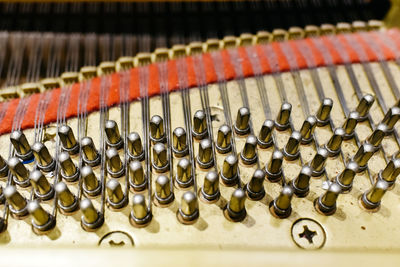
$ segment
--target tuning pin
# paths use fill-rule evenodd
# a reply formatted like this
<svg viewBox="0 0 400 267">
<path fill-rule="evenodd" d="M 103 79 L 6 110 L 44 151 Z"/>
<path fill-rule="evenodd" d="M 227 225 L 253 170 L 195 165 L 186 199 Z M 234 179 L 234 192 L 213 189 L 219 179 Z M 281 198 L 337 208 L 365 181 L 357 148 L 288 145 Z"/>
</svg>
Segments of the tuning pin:
<svg viewBox="0 0 400 267">
<path fill-rule="evenodd" d="M 165 137 L 164 130 L 163 120 L 159 115 L 155 115 L 151 117 L 150 122 L 150 138 L 154 143 L 163 142 L 164 142 Z"/>
<path fill-rule="evenodd" d="M 332 183 L 329 187 L 327 191 L 325 193 L 315 200 L 315 206 L 317 211 L 325 215 L 331 215 L 335 213 L 337 208 L 336 202 L 338 197 L 341 192 L 341 186 L 336 183 Z"/>
<path fill-rule="evenodd" d="M 328 98 L 325 98 L 321 104 L 321 105 L 316 115 L 317 125 L 320 126 L 324 126 L 328 124 L 329 123 L 330 115 L 333 106 L 333 102 L 332 99 Z"/>
<path fill-rule="evenodd" d="M 359 166 L 358 165 L 355 161 L 351 161 L 349 162 L 348 162 L 345 168 L 336 178 L 336 183 L 340 186 L 341 186 L 343 192 L 347 192 L 351 190 L 355 176 L 358 171 Z"/>
<path fill-rule="evenodd" d="M 219 180 L 218 173 L 214 171 L 209 171 L 206 175 L 204 179 L 203 185 L 201 189 L 202 198 L 209 202 L 212 202 L 218 200 L 220 196 L 219 184 Z"/>
<path fill-rule="evenodd" d="M 114 178 L 118 178 L 122 176 L 123 175 L 125 171 L 124 164 L 121 159 L 118 152 L 115 148 L 110 148 L 106 151 L 107 165 L 107 171 L 110 175 L 110 176 Z"/>
<path fill-rule="evenodd" d="M 387 126 L 387 133 L 389 133 L 393 132 L 393 128 L 399 119 L 400 117 L 400 108 L 395 106 L 395 107 L 390 108 L 385 115 L 381 123 L 386 124 Z"/>
<path fill-rule="evenodd" d="M 199 140 L 200 140 L 206 137 L 207 133 L 207 126 L 206 115 L 204 111 L 203 110 L 199 110 L 195 112 L 193 120 L 193 130 L 192 128 L 193 137 Z"/>
<path fill-rule="evenodd" d="M 7 200 L 10 211 L 12 216 L 17 219 L 21 219 L 25 218 L 28 214 L 27 206 L 27 202 L 25 198 L 17 191 L 16 187 L 12 185 L 8 185 L 4 190 L 3 194 Z"/>
<path fill-rule="evenodd" d="M 275 125 L 277 129 L 282 131 L 288 129 L 290 126 L 290 118 L 292 107 L 292 106 L 290 103 L 284 102 L 281 107 L 280 111 L 276 119 Z"/>
<path fill-rule="evenodd" d="M 192 185 L 193 183 L 193 179 L 191 171 L 191 165 L 188 159 L 184 158 L 180 160 L 179 161 L 177 165 L 176 178 L 176 182 L 178 186 L 182 188 L 186 188 Z"/>
<path fill-rule="evenodd" d="M 284 157 L 282 152 L 278 150 L 275 150 L 272 154 L 269 162 L 268 165 L 265 169 L 267 179 L 271 182 L 277 182 L 281 180 L 282 178 L 282 167 L 283 157 Z"/>
<path fill-rule="evenodd" d="M 282 189 L 279 196 L 272 201 L 270 205 L 270 210 L 272 215 L 279 218 L 285 218 L 289 217 L 292 211 L 291 205 L 291 201 L 294 191 L 290 186 L 286 185 Z"/>
<path fill-rule="evenodd" d="M 77 180 L 79 176 L 79 171 L 77 167 L 72 160 L 67 152 L 61 152 L 58 158 L 61 168 L 61 174 L 62 178 L 68 182 L 73 182 Z"/>
<path fill-rule="evenodd" d="M 231 129 L 228 125 L 224 124 L 219 128 L 217 136 L 216 148 L 219 153 L 224 154 L 230 152 L 232 147 L 231 146 L 231 142 L 232 134 Z"/>
<path fill-rule="evenodd" d="M 117 123 L 113 120 L 107 120 L 105 124 L 105 132 L 107 137 L 106 142 L 108 146 L 113 148 L 118 149 L 122 148 L 123 144 L 123 141 L 120 135 L 120 134 Z"/>
<path fill-rule="evenodd" d="M 100 162 L 100 156 L 97 150 L 91 137 L 83 137 L 81 140 L 81 146 L 83 153 L 84 156 L 82 158 L 84 162 L 88 165 L 92 167 L 97 166 Z"/>
<path fill-rule="evenodd" d="M 48 181 L 46 177 L 39 170 L 35 170 L 30 173 L 29 179 L 34 189 L 34 193 L 36 197 L 42 200 L 48 200 L 54 197 L 54 190 L 52 186 Z"/>
<path fill-rule="evenodd" d="M 265 178 L 265 172 L 261 169 L 256 169 L 250 181 L 246 186 L 246 192 L 248 197 L 253 200 L 258 200 L 262 199 L 265 195 L 265 190 L 263 185 Z"/>
<path fill-rule="evenodd" d="M 367 119 L 369 111 L 375 100 L 373 96 L 369 94 L 365 95 L 364 95 L 362 99 L 360 101 L 356 109 L 356 110 L 359 114 L 359 116 L 358 120 L 361 121 Z"/>
<path fill-rule="evenodd" d="M 246 195 L 244 191 L 242 189 L 238 188 L 233 192 L 225 210 L 225 214 L 227 218 L 234 222 L 238 222 L 244 220 L 247 214 L 245 206 Z"/>
<path fill-rule="evenodd" d="M 299 146 L 301 139 L 301 134 L 297 131 L 293 131 L 288 141 L 283 150 L 283 153 L 286 159 L 287 160 L 291 161 L 296 159 L 299 157 L 300 153 Z"/>
<path fill-rule="evenodd" d="M 371 189 L 370 189 L 361 196 L 361 203 L 363 207 L 369 210 L 377 210 L 381 204 L 381 200 L 388 189 L 389 185 L 385 180 L 377 179 L 375 183 Z"/>
<path fill-rule="evenodd" d="M 127 136 L 128 148 L 128 153 L 129 157 L 133 160 L 138 160 L 140 161 L 144 159 L 144 152 L 140 136 L 137 132 L 132 132 Z"/>
<path fill-rule="evenodd" d="M 379 179 L 385 180 L 388 183 L 389 187 L 393 186 L 397 178 L 397 177 L 400 173 L 400 159 L 392 158 L 394 159 L 391 159 L 384 169 L 379 172 Z"/>
<path fill-rule="evenodd" d="M 107 199 L 107 203 L 108 207 L 112 210 L 118 210 L 126 206 L 128 202 L 128 200 L 123 191 L 121 184 L 115 179 L 110 179 L 107 183 L 106 187 L 108 196 Z"/>
<path fill-rule="evenodd" d="M 313 116 L 309 116 L 303 123 L 303 124 L 300 131 L 301 137 L 301 143 L 304 144 L 309 144 L 313 139 L 313 135 L 317 122 L 316 118 Z"/>
<path fill-rule="evenodd" d="M 55 227 L 56 223 L 54 217 L 41 207 L 41 206 L 37 200 L 32 200 L 27 206 L 27 208 L 30 214 L 33 218 L 32 221 L 33 231 L 37 234 L 44 234 L 46 233 Z"/>
<path fill-rule="evenodd" d="M 256 149 L 257 145 L 257 138 L 253 135 L 249 135 L 246 139 L 246 141 L 243 149 L 240 154 L 240 157 L 243 163 L 247 165 L 250 165 L 256 163 L 258 158 L 257 155 Z"/>
<path fill-rule="evenodd" d="M 261 148 L 266 148 L 270 147 L 273 143 L 272 133 L 275 125 L 274 121 L 268 119 L 264 121 L 264 122 L 259 133 L 258 140 L 258 144 L 260 147 Z"/>
<path fill-rule="evenodd" d="M 325 163 L 328 156 L 328 152 L 325 148 L 319 147 L 321 148 L 318 148 L 316 153 L 312 161 L 311 162 L 310 166 L 312 169 L 312 176 L 315 177 L 321 176 L 324 173 L 325 169 Z"/>
<path fill-rule="evenodd" d="M 13 175 L 13 179 L 16 184 L 22 187 L 27 187 L 30 185 L 29 176 L 29 171 L 25 166 L 20 160 L 20 159 L 16 157 L 13 157 L 9 159 L 8 163 L 9 169 Z"/>
<path fill-rule="evenodd" d="M 165 172 L 168 170 L 169 166 L 167 151 L 165 144 L 161 143 L 156 143 L 153 147 L 153 160 L 152 165 L 156 172 L 161 173 Z"/>
<path fill-rule="evenodd" d="M 182 128 L 182 127 L 178 127 L 174 129 L 173 134 L 173 144 L 172 149 L 176 157 L 182 157 L 188 154 L 187 137 L 185 129 Z"/>
<path fill-rule="evenodd" d="M 23 132 L 19 130 L 14 130 L 10 135 L 10 140 L 15 150 L 15 153 L 17 157 L 23 160 L 27 160 L 32 158 L 32 151 L 30 146 L 24 133 Z"/>
<path fill-rule="evenodd" d="M 59 138 L 61 141 L 63 150 L 67 152 L 72 155 L 77 153 L 79 149 L 79 146 L 76 140 L 73 132 L 69 125 L 63 125 L 59 127 L 58 134 Z"/>
<path fill-rule="evenodd" d="M 146 203 L 145 198 L 142 194 L 137 194 L 133 196 L 132 201 L 132 210 L 129 217 L 132 225 L 139 228 L 147 226 L 151 221 L 152 217 L 152 213 L 150 211 L 147 207 Z"/>
<path fill-rule="evenodd" d="M 353 157 L 353 160 L 359 165 L 359 169 L 358 171 L 360 172 L 366 169 L 369 160 L 372 156 L 373 155 L 375 150 L 373 146 L 372 145 L 368 143 L 365 143 L 361 145 L 356 153 Z"/>
<path fill-rule="evenodd" d="M 345 134 L 343 137 L 344 141 L 345 140 L 351 139 L 354 135 L 354 131 L 357 124 L 359 120 L 360 116 L 358 112 L 357 111 L 354 111 L 350 112 L 344 124 L 343 123 L 343 128 L 345 132 Z"/>
<path fill-rule="evenodd" d="M 166 176 L 165 175 L 161 175 L 157 177 L 156 182 L 156 187 L 155 198 L 158 203 L 162 206 L 167 205 L 173 201 L 174 199 L 174 194 L 171 190 L 171 183 L 170 179 Z"/>
<path fill-rule="evenodd" d="M 210 140 L 208 139 L 204 139 L 200 141 L 199 146 L 199 150 L 197 158 L 197 162 L 198 164 L 201 168 L 206 169 L 210 168 L 214 163 L 212 147 L 212 144 Z"/>
<path fill-rule="evenodd" d="M 312 174 L 312 170 L 311 167 L 307 166 L 303 166 L 299 174 L 296 178 L 291 181 L 291 185 L 294 190 L 294 194 L 299 197 L 304 197 L 308 195 L 309 191 L 309 182 Z"/>
<path fill-rule="evenodd" d="M 236 119 L 236 123 L 234 125 L 235 132 L 239 135 L 245 135 L 249 133 L 250 131 L 250 127 L 249 123 L 250 119 L 250 110 L 246 107 L 241 107 L 238 111 Z"/>
<path fill-rule="evenodd" d="M 228 186 L 232 186 L 238 182 L 238 160 L 235 154 L 230 154 L 224 160 L 221 174 L 221 178 L 223 183 Z"/>
<path fill-rule="evenodd" d="M 49 172 L 54 170 L 55 166 L 55 161 L 50 154 L 47 148 L 43 143 L 37 142 L 32 146 L 33 153 L 37 163 L 37 167 L 41 170 L 45 172 Z"/>
<path fill-rule="evenodd" d="M 80 204 L 80 208 L 82 212 L 81 221 L 81 225 L 84 230 L 89 231 L 94 231 L 102 226 L 104 222 L 104 217 L 102 213 L 98 212 L 91 202 L 91 200 L 86 198 L 82 200 Z"/>
<path fill-rule="evenodd" d="M 4 204 L 5 200 L 5 197 L 3 192 L 3 188 L 0 184 L 0 205 Z M 0 228 L 0 233 L 1 231 L 1 226 Z"/>
<path fill-rule="evenodd" d="M 99 182 L 91 167 L 89 166 L 83 166 L 81 170 L 81 174 L 83 182 L 83 183 L 82 187 L 85 194 L 89 197 L 93 197 L 99 195 L 100 191 L 101 191 L 101 187 Z"/>
<path fill-rule="evenodd" d="M 332 136 L 328 142 L 325 146 L 325 148 L 328 152 L 330 157 L 331 156 L 335 156 L 339 154 L 341 150 L 341 146 L 345 133 L 344 129 L 342 128 L 336 128 L 334 131 Z"/>
<path fill-rule="evenodd" d="M 177 213 L 178 219 L 182 224 L 192 224 L 196 222 L 196 221 L 199 217 L 199 207 L 197 197 L 192 191 L 187 191 L 182 195 L 181 202 L 180 206 Z"/>
<path fill-rule="evenodd" d="M 147 180 L 144 174 L 144 171 L 141 163 L 137 160 L 134 160 L 130 162 L 129 167 L 129 182 L 131 187 L 137 192 L 142 191 L 146 188 L 147 184 Z"/>
<path fill-rule="evenodd" d="M 61 182 L 60 182 L 55 186 L 55 190 L 57 194 L 58 198 L 58 205 L 60 209 L 61 212 L 65 214 L 70 214 L 72 213 L 78 209 L 78 201 L 77 197 L 73 194 L 71 192 L 65 183 Z"/>
<path fill-rule="evenodd" d="M 6 177 L 8 173 L 9 168 L 8 167 L 8 166 L 6 162 L 0 154 L 0 178 L 2 177 Z"/>
<path fill-rule="evenodd" d="M 368 138 L 367 141 L 375 147 L 375 150 L 379 149 L 379 147 L 383 139 L 387 133 L 387 127 L 385 124 L 381 123 L 380 123 L 371 134 Z"/>
</svg>

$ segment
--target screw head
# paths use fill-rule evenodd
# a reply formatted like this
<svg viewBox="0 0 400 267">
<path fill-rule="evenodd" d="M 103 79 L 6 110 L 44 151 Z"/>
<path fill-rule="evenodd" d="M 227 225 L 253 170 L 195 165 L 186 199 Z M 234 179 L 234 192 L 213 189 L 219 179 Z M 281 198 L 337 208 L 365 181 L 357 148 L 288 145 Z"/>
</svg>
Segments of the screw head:
<svg viewBox="0 0 400 267">
<path fill-rule="evenodd" d="M 308 250 L 312 250 L 321 249 L 324 245 L 326 241 L 326 233 L 324 229 L 321 224 L 316 221 L 312 219 L 306 218 L 300 218 L 294 222 L 291 228 L 291 233 L 292 239 L 296 245 L 300 248 Z"/>
</svg>

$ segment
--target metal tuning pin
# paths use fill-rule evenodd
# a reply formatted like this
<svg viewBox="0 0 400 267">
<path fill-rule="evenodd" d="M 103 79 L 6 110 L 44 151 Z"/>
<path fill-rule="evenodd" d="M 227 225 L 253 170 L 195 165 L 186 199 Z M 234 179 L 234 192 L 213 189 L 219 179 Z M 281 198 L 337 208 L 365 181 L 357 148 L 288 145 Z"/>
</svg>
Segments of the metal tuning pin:
<svg viewBox="0 0 400 267">
<path fill-rule="evenodd" d="M 168 157 L 167 152 L 168 154 L 165 144 L 161 143 L 156 143 L 153 147 L 153 160 L 152 165 L 156 172 L 161 173 L 163 173 L 167 171 L 169 167 Z"/>
<path fill-rule="evenodd" d="M 58 199 L 58 206 L 63 214 L 67 214 L 68 215 L 74 213 L 78 208 L 78 200 L 76 196 L 72 193 L 64 182 L 60 182 L 56 184 L 55 189 Z"/>
<path fill-rule="evenodd" d="M 335 213 L 337 208 L 336 202 L 338 197 L 341 192 L 341 186 L 336 183 L 332 183 L 329 187 L 327 191 L 325 193 L 315 200 L 315 204 L 314 204 L 317 211 L 324 215 L 331 215 Z"/>
<path fill-rule="evenodd" d="M 120 134 L 117 123 L 113 120 L 107 120 L 105 124 L 105 132 L 107 137 L 106 142 L 108 146 L 109 147 L 117 149 L 119 149 L 123 147 L 123 141 L 120 135 Z"/>
<path fill-rule="evenodd" d="M 281 107 L 280 111 L 276 119 L 275 124 L 276 128 L 281 131 L 288 129 L 290 126 L 290 118 L 292 107 L 292 106 L 290 103 L 284 102 Z"/>
<path fill-rule="evenodd" d="M 325 148 L 319 147 L 321 148 L 318 148 L 316 153 L 312 161 L 311 162 L 310 166 L 312 169 L 312 176 L 314 177 L 318 177 L 322 175 L 324 173 L 325 169 L 325 164 L 326 160 L 328 157 L 328 152 Z"/>
<path fill-rule="evenodd" d="M 140 136 L 137 132 L 132 132 L 127 136 L 128 148 L 128 154 L 131 159 L 134 160 L 142 161 L 144 158 L 145 153 L 144 152 Z"/>
<path fill-rule="evenodd" d="M 373 155 L 375 150 L 373 146 L 372 145 L 368 143 L 365 143 L 361 145 L 355 155 L 354 155 L 352 160 L 356 162 L 359 166 L 358 172 L 364 171 L 367 167 L 369 165 L 367 165 L 369 160 L 372 156 Z"/>
<path fill-rule="evenodd" d="M 284 154 L 286 160 L 293 161 L 291 160 L 296 160 L 300 155 L 299 145 L 301 141 L 301 134 L 297 131 L 293 131 L 288 141 L 283 150 L 283 154 Z"/>
<path fill-rule="evenodd" d="M 112 210 L 119 210 L 126 206 L 128 203 L 128 199 L 125 195 L 122 188 L 121 184 L 115 179 L 111 179 L 107 182 L 106 186 L 107 194 L 107 203 L 108 207 Z"/>
<path fill-rule="evenodd" d="M 137 160 L 134 160 L 129 163 L 129 180 L 130 186 L 133 190 L 137 192 L 142 191 L 146 188 L 147 184 L 147 180 L 145 177 L 143 168 L 141 163 Z"/>
<path fill-rule="evenodd" d="M 178 221 L 182 223 L 183 224 L 192 224 L 196 222 L 199 217 L 199 206 L 196 194 L 195 193 L 191 191 L 186 191 L 182 196 L 180 206 L 178 210 L 177 215 Z"/>
<path fill-rule="evenodd" d="M 394 184 L 397 178 L 397 177 L 400 173 L 400 159 L 392 158 L 394 159 L 391 159 L 384 169 L 380 171 L 378 176 L 380 180 L 381 179 L 384 180 L 388 183 L 389 187 L 392 187 Z"/>
<path fill-rule="evenodd" d="M 258 200 L 262 199 L 265 195 L 265 191 L 263 183 L 264 183 L 265 177 L 265 172 L 261 169 L 256 169 L 250 181 L 246 186 L 246 192 L 248 197 L 253 200 Z"/>
<path fill-rule="evenodd" d="M 32 151 L 30 146 L 24 133 L 23 132 L 19 130 L 14 130 L 10 135 L 10 140 L 15 150 L 15 153 L 17 157 L 23 160 L 27 160 L 32 158 Z"/>
<path fill-rule="evenodd" d="M 386 181 L 381 179 L 377 179 L 375 183 L 371 189 L 370 189 L 361 196 L 361 203 L 363 207 L 369 210 L 376 210 L 380 207 L 381 201 L 384 195 L 388 189 L 390 185 Z"/>
<path fill-rule="evenodd" d="M 359 118 L 358 119 L 359 121 L 363 121 L 367 119 L 369 112 L 369 111 L 373 104 L 375 100 L 373 96 L 369 94 L 365 95 L 364 95 L 362 99 L 360 101 L 356 109 L 356 110 L 359 114 Z"/>
<path fill-rule="evenodd" d="M 185 129 L 182 128 L 182 127 L 178 127 L 174 129 L 173 134 L 173 143 L 172 150 L 177 157 L 182 157 L 188 154 L 187 135 Z"/>
<path fill-rule="evenodd" d="M 5 188 L 3 193 L 9 205 L 8 205 L 12 216 L 17 219 L 25 219 L 28 214 L 27 206 L 27 202 L 25 198 L 17 191 L 16 187 L 12 185 L 9 185 Z"/>
<path fill-rule="evenodd" d="M 201 189 L 201 195 L 203 199 L 204 200 L 208 202 L 213 202 L 219 199 L 220 195 L 219 184 L 219 180 L 218 173 L 214 171 L 209 171 L 205 176 L 202 188 Z"/>
<path fill-rule="evenodd" d="M 301 137 L 301 143 L 304 144 L 309 144 L 313 139 L 313 135 L 315 128 L 317 124 L 317 120 L 314 116 L 310 116 L 308 117 L 307 117 L 305 121 L 304 121 L 300 131 Z"/>
<path fill-rule="evenodd" d="M 336 178 L 336 182 L 341 188 L 343 192 L 347 192 L 351 190 L 353 183 L 353 181 L 357 172 L 359 167 L 357 163 L 355 161 L 351 161 L 349 162 L 348 162 L 345 168 Z"/>
<path fill-rule="evenodd" d="M 207 169 L 211 167 L 214 163 L 212 147 L 212 142 L 208 139 L 204 139 L 200 141 L 199 146 L 198 155 L 196 160 L 200 168 Z"/>
<path fill-rule="evenodd" d="M 283 157 L 284 157 L 283 153 L 279 150 L 275 150 L 272 154 L 269 162 L 265 169 L 267 179 L 271 182 L 279 182 L 282 178 L 282 173 L 283 175 L 282 169 Z"/>
<path fill-rule="evenodd" d="M 110 148 L 106 151 L 107 163 L 107 171 L 110 175 L 110 176 L 114 178 L 118 178 L 122 176 L 124 174 L 125 170 L 124 165 L 119 155 L 118 151 L 114 148 Z"/>
<path fill-rule="evenodd" d="M 150 138 L 153 143 L 164 142 L 165 138 L 164 127 L 163 120 L 159 115 L 155 115 L 151 117 L 150 122 Z"/>
<path fill-rule="evenodd" d="M 37 142 L 33 144 L 32 148 L 33 154 L 35 158 L 37 163 L 37 167 L 41 170 L 45 172 L 49 172 L 54 170 L 56 162 L 55 161 L 50 154 L 47 148 L 43 143 Z"/>
<path fill-rule="evenodd" d="M 240 157 L 242 161 L 245 165 L 251 165 L 257 162 L 258 159 L 257 154 L 256 147 L 257 149 L 257 140 L 256 136 L 252 135 L 249 135 L 246 139 L 245 145 L 244 145 L 243 149 L 240 154 Z"/>
<path fill-rule="evenodd" d="M 224 154 L 230 152 L 232 148 L 231 144 L 232 134 L 231 128 L 227 125 L 225 124 L 221 126 L 218 131 L 217 136 L 216 148 L 219 153 Z"/>
<path fill-rule="evenodd" d="M 323 99 L 323 100 L 319 109 L 317 112 L 316 117 L 318 127 L 319 126 L 324 126 L 328 124 L 329 123 L 330 115 L 333 106 L 333 102 L 332 99 L 328 98 Z"/>
<path fill-rule="evenodd" d="M 0 186 L 0 205 L 4 204 L 5 200 L 5 197 L 3 192 L 3 188 L 4 187 Z M 1 226 L 0 228 L 0 232 L 3 232 L 1 230 Z"/>
<path fill-rule="evenodd" d="M 58 159 L 61 167 L 61 175 L 64 180 L 68 182 L 73 182 L 77 180 L 79 176 L 79 172 L 78 168 L 72 160 L 67 152 L 61 152 Z"/>
<path fill-rule="evenodd" d="M 103 225 L 104 221 L 104 215 L 96 210 L 91 201 L 92 200 L 85 198 L 87 199 L 83 199 L 80 203 L 80 208 L 82 212 L 81 221 L 81 225 L 84 230 L 90 232 L 95 231 Z"/>
<path fill-rule="evenodd" d="M 234 127 L 236 134 L 241 135 L 245 135 L 249 133 L 250 131 L 250 123 L 249 125 L 250 117 L 250 110 L 246 107 L 240 107 L 237 113 L 236 122 L 235 121 Z"/>
<path fill-rule="evenodd" d="M 29 179 L 34 189 L 34 193 L 36 197 L 42 200 L 48 200 L 54 197 L 54 190 L 52 186 L 48 181 L 46 177 L 39 170 L 35 170 L 30 173 Z"/>
<path fill-rule="evenodd" d="M 279 196 L 273 200 L 270 204 L 270 211 L 272 215 L 278 218 L 285 218 L 289 217 L 292 211 L 291 204 L 291 200 L 293 196 L 294 192 L 293 188 L 287 185 L 282 188 L 282 189 Z"/>
<path fill-rule="evenodd" d="M 257 141 L 260 148 L 267 148 L 273 145 L 273 141 L 272 134 L 275 124 L 273 120 L 266 119 L 264 122 L 259 133 Z"/>
<path fill-rule="evenodd" d="M 27 208 L 29 212 L 32 217 L 32 222 L 33 231 L 37 234 L 39 235 L 44 234 L 48 232 L 54 228 L 56 224 L 54 217 L 45 210 L 43 208 L 39 203 L 37 200 L 32 200 L 27 206 Z"/>
<path fill-rule="evenodd" d="M 156 188 L 155 197 L 156 203 L 160 205 L 161 206 L 166 206 L 171 203 L 174 199 L 174 194 L 171 190 L 171 182 L 169 178 L 165 175 L 161 175 L 157 177 L 156 182 Z"/>
<path fill-rule="evenodd" d="M 340 153 L 341 149 L 342 142 L 344 137 L 345 133 L 344 129 L 339 127 L 335 129 L 332 136 L 328 142 L 325 146 L 325 150 L 326 148 L 330 156 L 336 156 Z"/>
<path fill-rule="evenodd" d="M 30 186 L 29 175 L 29 171 L 21 161 L 18 157 L 13 157 L 9 159 L 8 163 L 9 169 L 13 176 L 13 181 L 18 185 L 22 187 L 26 187 Z"/>
<path fill-rule="evenodd" d="M 312 168 L 308 166 L 303 166 L 299 174 L 296 178 L 291 181 L 291 185 L 294 190 L 294 194 L 299 197 L 303 197 L 307 196 L 309 192 L 309 188 L 310 180 L 312 173 Z"/>
<path fill-rule="evenodd" d="M 360 116 L 358 112 L 357 111 L 354 111 L 350 112 L 342 128 L 344 129 L 345 133 L 343 137 L 344 140 L 347 140 L 353 138 L 355 128 L 359 120 Z"/>
<path fill-rule="evenodd" d="M 147 226 L 151 221 L 152 217 L 152 214 L 147 207 L 147 206 L 145 198 L 142 194 L 135 194 L 132 199 L 132 210 L 129 217 L 131 225 L 139 228 Z"/>
<path fill-rule="evenodd" d="M 236 155 L 234 154 L 229 154 L 225 159 L 223 163 L 221 175 L 221 179 L 224 185 L 231 186 L 235 185 L 238 181 L 238 159 Z"/>
<path fill-rule="evenodd" d="M 193 130 L 192 128 L 193 137 L 199 140 L 200 140 L 206 137 L 207 135 L 207 126 L 206 115 L 204 111 L 203 110 L 199 110 L 195 112 L 193 119 Z"/>
<path fill-rule="evenodd" d="M 90 166 L 83 166 L 81 170 L 81 176 L 83 181 L 82 188 L 86 196 L 91 197 L 93 197 L 99 195 L 101 190 L 101 187 L 98 179 Z"/>
<path fill-rule="evenodd" d="M 191 164 L 189 160 L 185 158 L 183 158 L 178 162 L 177 166 L 176 177 L 176 182 L 178 186 L 182 188 L 186 188 L 192 185 L 193 184 L 193 180 L 192 173 Z"/>
<path fill-rule="evenodd" d="M 82 160 L 88 165 L 92 167 L 96 166 L 100 163 L 101 157 L 100 159 L 100 155 L 97 150 L 91 137 L 83 137 L 81 140 L 81 146 L 83 154 Z"/>
<path fill-rule="evenodd" d="M 225 216 L 230 220 L 234 222 L 239 222 L 244 220 L 247 214 L 247 212 L 245 206 L 246 195 L 244 191 L 242 189 L 238 188 L 233 192 L 224 212 Z"/>
<path fill-rule="evenodd" d="M 2 177 L 6 177 L 8 173 L 9 168 L 8 167 L 8 166 L 6 162 L 0 154 L 0 178 Z"/>
<path fill-rule="evenodd" d="M 390 108 L 385 115 L 382 121 L 382 123 L 387 125 L 387 133 L 392 133 L 395 125 L 400 118 L 400 108 L 395 106 L 395 107 Z"/>
<path fill-rule="evenodd" d="M 73 132 L 69 125 L 63 125 L 59 127 L 58 131 L 58 135 L 61 141 L 63 150 L 67 152 L 72 155 L 72 154 L 76 154 L 79 150 L 79 146 L 76 140 Z"/>
<path fill-rule="evenodd" d="M 374 146 L 375 150 L 379 149 L 380 146 L 383 139 L 387 133 L 388 128 L 386 124 L 380 123 L 371 134 L 368 138 L 367 141 Z"/>
</svg>

